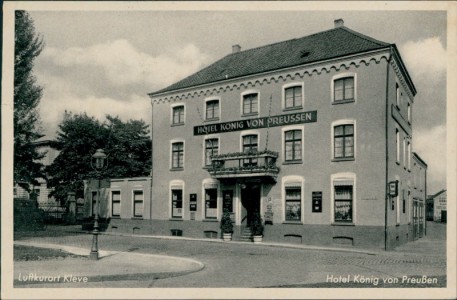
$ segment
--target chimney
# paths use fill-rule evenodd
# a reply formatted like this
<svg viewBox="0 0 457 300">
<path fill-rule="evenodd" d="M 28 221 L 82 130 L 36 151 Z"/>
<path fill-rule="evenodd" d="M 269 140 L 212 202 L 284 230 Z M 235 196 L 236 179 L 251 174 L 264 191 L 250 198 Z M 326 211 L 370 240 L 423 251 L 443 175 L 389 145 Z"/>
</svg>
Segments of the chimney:
<svg viewBox="0 0 457 300">
<path fill-rule="evenodd" d="M 232 48 L 232 53 L 236 53 L 241 51 L 241 46 L 237 44 L 235 45 L 233 45 Z"/>
<path fill-rule="evenodd" d="M 341 27 L 344 26 L 344 20 L 342 19 L 336 19 L 338 20 L 334 20 L 334 24 L 335 28 Z"/>
</svg>

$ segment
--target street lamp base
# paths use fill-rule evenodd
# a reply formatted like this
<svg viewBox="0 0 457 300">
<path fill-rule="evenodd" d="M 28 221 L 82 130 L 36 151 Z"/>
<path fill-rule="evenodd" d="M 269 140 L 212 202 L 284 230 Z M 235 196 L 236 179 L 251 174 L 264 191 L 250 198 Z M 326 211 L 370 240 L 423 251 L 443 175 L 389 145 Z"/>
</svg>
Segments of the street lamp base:
<svg viewBox="0 0 457 300">
<path fill-rule="evenodd" d="M 97 260 L 99 259 L 99 255 L 98 251 L 91 251 L 90 254 L 89 259 L 92 260 Z"/>
</svg>

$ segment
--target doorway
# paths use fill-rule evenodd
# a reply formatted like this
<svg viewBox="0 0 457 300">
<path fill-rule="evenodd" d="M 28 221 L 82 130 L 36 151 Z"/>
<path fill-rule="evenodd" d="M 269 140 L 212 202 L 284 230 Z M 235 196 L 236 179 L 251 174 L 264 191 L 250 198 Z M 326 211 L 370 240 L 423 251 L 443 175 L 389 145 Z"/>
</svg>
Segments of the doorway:
<svg viewBox="0 0 457 300">
<path fill-rule="evenodd" d="M 241 225 L 243 226 L 250 227 L 252 223 L 255 213 L 260 213 L 260 205 L 261 191 L 260 184 L 241 184 L 241 205 L 242 203 L 241 212 Z"/>
</svg>

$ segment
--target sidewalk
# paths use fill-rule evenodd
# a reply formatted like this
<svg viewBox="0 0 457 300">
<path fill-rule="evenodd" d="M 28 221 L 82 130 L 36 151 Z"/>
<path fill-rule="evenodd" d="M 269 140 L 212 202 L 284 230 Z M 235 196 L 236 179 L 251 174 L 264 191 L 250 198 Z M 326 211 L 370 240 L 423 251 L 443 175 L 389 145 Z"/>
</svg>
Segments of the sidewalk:
<svg viewBox="0 0 457 300">
<path fill-rule="evenodd" d="M 89 249 L 53 244 L 49 244 L 34 242 L 27 242 L 15 241 L 15 245 L 31 246 L 36 247 L 58 249 L 77 255 L 86 255 L 76 258 L 71 258 L 36 261 L 14 261 L 14 287 L 84 287 L 92 285 L 97 282 L 112 281 L 130 281 L 134 280 L 143 282 L 147 281 L 151 282 L 156 279 L 179 276 L 203 270 L 204 266 L 201 262 L 192 259 L 169 256 L 124 252 L 108 251 L 100 251 L 100 257 L 98 261 L 89 260 L 87 256 L 90 251 Z M 59 286 L 54 284 L 59 282 Z"/>
</svg>

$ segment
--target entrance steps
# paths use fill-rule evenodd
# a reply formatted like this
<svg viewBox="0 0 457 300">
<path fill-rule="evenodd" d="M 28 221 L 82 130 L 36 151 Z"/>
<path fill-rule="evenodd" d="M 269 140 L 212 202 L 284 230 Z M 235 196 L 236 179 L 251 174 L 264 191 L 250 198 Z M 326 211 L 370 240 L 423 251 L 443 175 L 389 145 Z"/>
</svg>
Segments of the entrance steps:
<svg viewBox="0 0 457 300">
<path fill-rule="evenodd" d="M 245 227 L 241 232 L 240 234 L 239 241 L 250 242 L 252 241 L 252 233 L 250 228 L 249 227 Z"/>
</svg>

